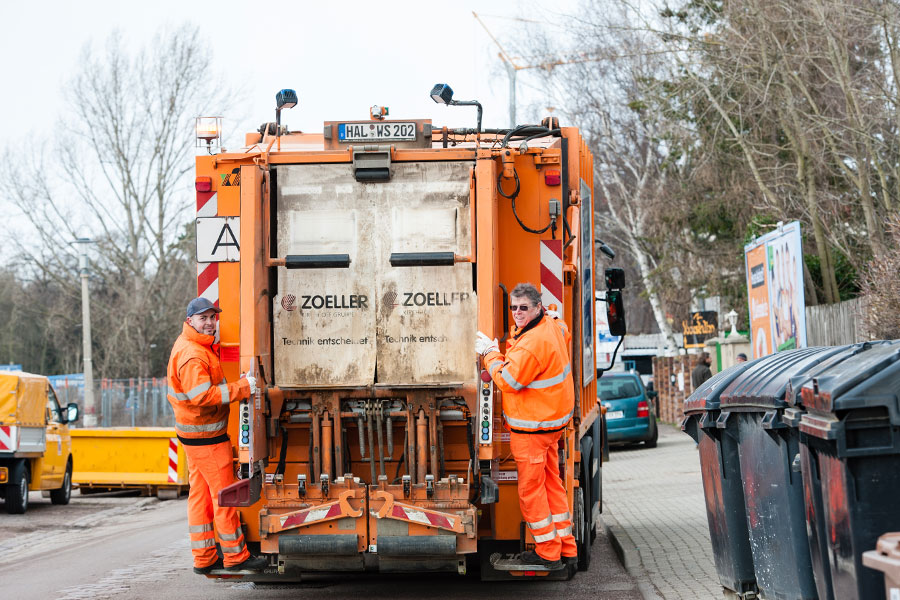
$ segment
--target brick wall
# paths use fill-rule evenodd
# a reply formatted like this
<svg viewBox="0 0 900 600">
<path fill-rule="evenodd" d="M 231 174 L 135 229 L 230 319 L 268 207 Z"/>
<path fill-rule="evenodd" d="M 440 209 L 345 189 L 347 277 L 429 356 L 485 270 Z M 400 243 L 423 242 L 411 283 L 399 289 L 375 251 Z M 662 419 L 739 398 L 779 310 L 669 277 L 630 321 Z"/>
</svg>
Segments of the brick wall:
<svg viewBox="0 0 900 600">
<path fill-rule="evenodd" d="M 690 373 L 699 361 L 700 354 L 687 355 L 682 354 L 674 357 L 653 357 L 654 388 L 658 393 L 657 402 L 659 420 L 670 423 L 680 424 L 683 414 L 683 402 L 692 392 Z M 683 372 L 684 390 L 680 390 L 678 384 L 678 378 Z"/>
</svg>

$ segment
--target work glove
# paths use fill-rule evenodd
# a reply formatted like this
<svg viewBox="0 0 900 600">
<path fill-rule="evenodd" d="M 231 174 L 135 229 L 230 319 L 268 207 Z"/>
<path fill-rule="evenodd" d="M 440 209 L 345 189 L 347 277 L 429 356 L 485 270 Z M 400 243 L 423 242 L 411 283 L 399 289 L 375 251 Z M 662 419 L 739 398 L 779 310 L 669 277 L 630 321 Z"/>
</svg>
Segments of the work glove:
<svg viewBox="0 0 900 600">
<path fill-rule="evenodd" d="M 486 335 L 479 331 L 477 333 L 475 344 L 475 349 L 477 353 L 483 356 L 489 352 L 494 351 L 499 352 L 499 346 L 497 338 L 491 339 Z"/>
<path fill-rule="evenodd" d="M 560 314 L 556 311 L 555 310 L 545 309 L 544 311 L 545 315 L 552 319 L 558 319 L 560 318 Z"/>
<path fill-rule="evenodd" d="M 245 377 L 250 387 L 250 395 L 254 395 L 258 390 L 256 383 L 256 378 L 250 374 Z"/>
</svg>

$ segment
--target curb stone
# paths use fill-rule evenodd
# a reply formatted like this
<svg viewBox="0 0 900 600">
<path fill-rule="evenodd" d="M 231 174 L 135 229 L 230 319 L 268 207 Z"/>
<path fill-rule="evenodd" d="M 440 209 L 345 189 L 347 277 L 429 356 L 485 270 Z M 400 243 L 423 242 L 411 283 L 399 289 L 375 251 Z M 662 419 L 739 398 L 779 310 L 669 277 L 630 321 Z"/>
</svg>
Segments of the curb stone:
<svg viewBox="0 0 900 600">
<path fill-rule="evenodd" d="M 636 580 L 639 592 L 645 600 L 663 600 L 661 596 L 649 580 L 649 575 L 643 565 L 640 552 L 634 543 L 612 514 L 607 511 L 599 516 L 599 520 L 612 545 L 614 551 L 626 571 Z"/>
</svg>

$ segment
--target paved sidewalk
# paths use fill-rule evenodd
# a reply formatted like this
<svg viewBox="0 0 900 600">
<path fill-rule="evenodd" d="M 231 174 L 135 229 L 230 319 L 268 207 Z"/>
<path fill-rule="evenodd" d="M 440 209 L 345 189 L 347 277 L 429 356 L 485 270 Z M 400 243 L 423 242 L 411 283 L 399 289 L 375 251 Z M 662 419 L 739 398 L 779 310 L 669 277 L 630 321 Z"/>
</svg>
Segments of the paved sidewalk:
<svg viewBox="0 0 900 600">
<path fill-rule="evenodd" d="M 642 585 L 641 590 L 645 598 L 683 599 L 687 600 L 723 598 L 723 593 L 714 567 L 702 485 L 699 458 L 693 440 L 671 425 L 660 424 L 658 448 L 649 449 L 642 446 L 612 447 L 609 462 L 603 465 L 603 513 L 601 517 L 626 568 Z"/>
</svg>

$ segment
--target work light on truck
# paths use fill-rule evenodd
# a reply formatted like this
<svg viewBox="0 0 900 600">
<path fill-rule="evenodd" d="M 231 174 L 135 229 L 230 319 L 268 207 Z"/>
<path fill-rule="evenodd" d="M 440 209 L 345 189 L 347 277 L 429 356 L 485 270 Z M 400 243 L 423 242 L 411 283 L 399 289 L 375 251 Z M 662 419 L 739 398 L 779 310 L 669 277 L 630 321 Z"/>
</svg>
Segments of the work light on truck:
<svg viewBox="0 0 900 600">
<path fill-rule="evenodd" d="M 205 146 L 211 154 L 214 141 L 218 147 L 221 145 L 221 133 L 222 117 L 213 116 L 211 117 L 197 117 L 195 126 L 196 134 L 196 147 L 201 147 Z"/>
<path fill-rule="evenodd" d="M 481 133 L 482 114 L 483 110 L 481 104 L 477 101 L 458 101 L 452 99 L 453 92 L 449 85 L 438 83 L 431 90 L 430 95 L 434 102 L 440 104 L 444 104 L 450 106 L 477 106 L 477 123 L 476 132 Z"/>
</svg>

